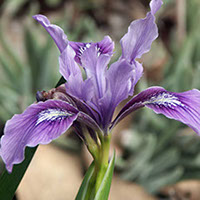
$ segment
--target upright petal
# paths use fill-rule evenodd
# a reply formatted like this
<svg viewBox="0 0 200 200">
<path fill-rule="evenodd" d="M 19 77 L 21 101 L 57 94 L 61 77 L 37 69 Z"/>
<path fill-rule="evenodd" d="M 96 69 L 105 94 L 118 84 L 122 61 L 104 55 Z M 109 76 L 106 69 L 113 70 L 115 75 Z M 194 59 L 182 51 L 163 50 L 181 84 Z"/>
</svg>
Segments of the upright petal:
<svg viewBox="0 0 200 200">
<path fill-rule="evenodd" d="M 88 43 L 76 42 L 70 41 L 69 44 L 72 47 L 76 53 L 75 60 L 78 64 L 82 65 L 81 57 L 85 50 L 86 50 L 92 46 L 94 46 L 96 49 L 96 53 L 97 51 L 98 56 L 106 54 L 111 55 L 113 54 L 114 44 L 114 43 L 109 36 L 105 36 L 103 40 L 99 42 L 95 43 L 89 42 Z"/>
<path fill-rule="evenodd" d="M 59 26 L 51 24 L 46 16 L 38 14 L 38 15 L 33 16 L 33 18 L 39 22 L 46 30 L 50 35 L 56 44 L 61 53 L 65 49 L 68 44 L 67 36 L 66 36 L 64 32 Z"/>
<path fill-rule="evenodd" d="M 104 40 L 100 42 L 100 44 L 98 48 L 97 47 L 97 43 L 93 43 L 86 49 L 85 49 L 80 58 L 81 62 L 82 65 L 86 73 L 87 78 L 84 82 L 85 85 L 79 86 L 85 88 L 81 90 L 86 95 L 84 101 L 91 107 L 98 112 L 99 115 L 102 120 L 103 118 L 101 113 L 102 111 L 102 107 L 100 103 L 99 104 L 99 99 L 102 99 L 105 95 L 106 97 L 107 89 L 107 83 L 106 76 L 108 64 L 112 55 L 112 51 L 111 51 L 113 47 L 111 47 L 110 39 L 106 38 L 104 38 Z M 99 53 L 99 52 L 101 48 L 102 53 Z"/>
<path fill-rule="evenodd" d="M 134 78 L 133 85 L 132 87 L 136 87 L 135 86 L 139 80 L 142 76 L 143 74 L 143 68 L 142 64 L 137 61 L 133 61 L 134 68 L 135 70 L 135 74 Z"/>
<path fill-rule="evenodd" d="M 152 11 L 148 12 L 146 18 L 133 21 L 130 25 L 128 29 L 128 31 L 123 37 L 120 42 L 121 42 L 122 50 L 122 57 L 127 59 L 131 62 L 136 58 L 140 58 L 143 54 L 149 51 L 152 43 L 157 37 L 158 36 L 158 32 L 157 27 L 155 23 L 155 19 L 154 15 L 162 5 L 162 0 L 152 0 L 150 4 L 151 10 Z"/>
<path fill-rule="evenodd" d="M 66 87 L 67 93 L 68 93 L 80 99 L 85 101 L 91 98 L 92 89 L 93 85 L 91 84 L 89 80 L 83 81 L 82 74 L 81 70 L 77 63 L 76 63 L 74 59 L 75 53 L 73 49 L 69 44 L 61 54 L 59 58 L 60 68 L 60 72 L 65 79 L 67 80 Z"/>
<path fill-rule="evenodd" d="M 106 76 L 108 84 L 110 88 L 112 95 L 112 101 L 111 99 L 112 104 L 116 106 L 118 104 L 123 100 L 129 97 L 127 96 L 132 94 L 132 81 L 134 80 L 135 76 L 134 66 L 128 63 L 125 59 L 121 59 L 121 60 L 116 62 L 112 64 L 107 72 Z"/>
<path fill-rule="evenodd" d="M 5 134 L 1 139 L 0 155 L 6 165 L 7 171 L 11 172 L 14 164 L 17 164 L 23 161 L 24 157 L 24 151 L 26 146 L 32 147 L 41 144 L 46 144 L 50 142 L 58 137 L 68 129 L 76 119 L 78 115 L 78 110 L 72 106 L 65 102 L 58 100 L 49 100 L 30 105 L 22 114 L 14 115 L 12 119 L 8 120 L 5 126 L 4 132 Z"/>
<path fill-rule="evenodd" d="M 82 56 L 81 57 L 82 64 L 86 72 L 87 78 L 91 78 L 93 80 L 95 88 L 93 89 L 97 92 L 96 96 L 97 98 L 101 98 L 103 95 L 105 91 L 105 87 L 106 83 L 105 79 L 105 75 L 109 61 L 110 61 L 111 55 L 107 54 L 98 55 L 98 51 L 95 45 L 92 45 L 89 49 L 85 50 Z"/>
<path fill-rule="evenodd" d="M 110 124 L 111 120 L 112 120 L 112 116 L 117 105 L 123 100 L 127 98 L 130 93 L 132 94 L 132 83 L 134 79 L 134 75 L 135 73 L 132 65 L 128 63 L 125 59 L 122 59 L 112 64 L 106 73 L 106 81 L 107 85 L 106 90 L 103 97 L 99 99 L 98 104 L 100 108 L 99 107 L 102 117 L 102 123 L 104 128 L 107 128 L 108 124 Z"/>
<path fill-rule="evenodd" d="M 103 40 L 99 42 L 96 43 L 97 51 L 98 49 L 98 54 L 102 55 L 103 54 L 107 54 L 112 55 L 113 53 L 114 46 L 114 42 L 112 40 L 109 36 L 105 36 Z"/>
<path fill-rule="evenodd" d="M 152 109 L 152 110 L 158 114 L 162 114 L 169 118 L 174 119 L 186 124 L 199 134 L 200 134 L 200 91 L 196 89 L 195 89 L 181 93 L 177 93 L 166 91 L 164 88 L 160 87 L 152 87 L 140 93 L 127 103 L 124 107 L 120 112 L 116 119 L 114 121 L 114 125 L 126 116 L 131 112 L 137 109 L 145 106 Z"/>
<path fill-rule="evenodd" d="M 91 86 L 90 93 L 91 91 L 91 98 L 86 101 L 90 106 L 98 112 L 100 113 L 100 106 L 98 101 L 105 95 L 106 89 L 106 78 L 105 76 L 107 69 L 108 64 L 113 53 L 109 52 L 100 54 L 96 44 L 93 43 L 89 48 L 84 51 L 80 58 L 81 58 L 82 65 L 85 70 L 87 76 L 87 80 L 88 80 Z"/>
<path fill-rule="evenodd" d="M 159 10 L 163 3 L 161 0 L 153 0 L 150 2 L 150 6 L 152 14 L 155 15 L 155 13 Z"/>
<path fill-rule="evenodd" d="M 78 79 L 82 79 L 82 75 L 81 70 L 78 65 L 75 61 L 74 59 L 75 55 L 75 51 L 73 50 L 71 46 L 68 45 L 63 51 L 60 56 L 59 58 L 59 62 L 60 66 L 59 70 L 62 76 L 68 81 L 69 77 L 71 76 L 75 77 L 76 75 Z"/>
<path fill-rule="evenodd" d="M 82 63 L 81 64 L 81 60 L 80 58 L 84 51 L 90 47 L 91 45 L 91 43 L 76 42 L 70 41 L 69 44 L 71 46 L 75 52 L 75 56 L 74 58 L 77 63 L 81 65 Z"/>
</svg>

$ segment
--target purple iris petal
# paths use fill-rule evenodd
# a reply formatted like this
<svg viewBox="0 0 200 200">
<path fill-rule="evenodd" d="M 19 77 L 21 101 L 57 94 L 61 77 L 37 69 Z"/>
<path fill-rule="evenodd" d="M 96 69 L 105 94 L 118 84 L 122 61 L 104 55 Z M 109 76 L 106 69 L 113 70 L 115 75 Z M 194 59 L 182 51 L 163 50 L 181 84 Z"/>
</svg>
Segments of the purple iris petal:
<svg viewBox="0 0 200 200">
<path fill-rule="evenodd" d="M 122 59 L 112 64 L 106 73 L 106 77 L 107 87 L 103 97 L 99 99 L 98 103 L 101 114 L 103 119 L 102 120 L 103 127 L 106 128 L 110 122 L 112 118 L 112 116 L 117 105 L 123 100 L 127 98 L 129 94 L 132 89 L 132 79 L 134 76 L 133 66 L 126 61 L 125 59 Z"/>
<path fill-rule="evenodd" d="M 141 77 L 142 77 L 143 73 L 143 68 L 142 64 L 136 61 L 134 61 L 133 64 L 135 67 L 135 75 L 133 85 L 133 88 Z M 132 95 L 131 93 L 130 95 Z"/>
<path fill-rule="evenodd" d="M 114 43 L 109 36 L 105 36 L 103 40 L 99 42 L 95 43 L 89 42 L 91 43 L 86 43 L 76 42 L 70 41 L 69 44 L 74 50 L 76 52 L 75 61 L 81 65 L 82 65 L 81 57 L 85 50 L 89 49 L 92 45 L 93 46 L 97 49 L 96 50 L 98 56 L 106 54 L 111 55 L 113 54 L 114 44 Z"/>
<path fill-rule="evenodd" d="M 122 57 L 127 59 L 131 62 L 136 58 L 140 58 L 142 55 L 150 50 L 152 42 L 157 38 L 158 34 L 157 25 L 156 27 L 154 14 L 155 14 L 162 4 L 162 0 L 152 0 L 150 4 L 151 10 L 152 11 L 148 12 L 146 18 L 133 21 L 130 26 L 129 25 L 128 31 L 123 37 L 121 40 L 122 52 Z"/>
<path fill-rule="evenodd" d="M 74 96 L 83 100 L 86 92 L 89 99 L 89 95 L 90 91 L 89 92 L 90 87 L 86 87 L 89 89 L 85 91 L 84 88 L 85 88 L 84 85 L 90 86 L 87 84 L 89 84 L 88 81 L 83 81 L 82 74 L 81 70 L 78 65 L 74 60 L 75 53 L 71 46 L 68 45 L 65 49 L 61 54 L 59 58 L 60 68 L 60 72 L 63 77 L 67 80 L 66 87 L 68 93 Z M 76 86 L 78 85 L 79 87 Z"/>
<path fill-rule="evenodd" d="M 130 92 L 132 89 L 132 80 L 134 77 L 135 72 L 134 74 L 133 66 L 126 61 L 125 59 L 121 59 L 121 60 L 116 62 L 112 64 L 107 72 L 106 76 L 108 84 L 110 88 L 111 98 L 110 102 L 116 107 L 121 101 L 127 98 L 130 93 Z"/>
<path fill-rule="evenodd" d="M 81 56 L 81 59 L 82 65 L 86 73 L 87 77 L 87 78 L 84 82 L 83 96 L 84 95 L 85 95 L 85 99 L 84 100 L 82 95 L 81 99 L 82 99 L 91 107 L 102 117 L 101 112 L 101 108 L 104 109 L 99 103 L 99 99 L 106 95 L 105 94 L 107 89 L 106 74 L 108 66 L 108 64 L 112 55 L 112 53 L 100 54 L 98 52 L 98 48 L 97 50 L 96 44 L 93 43 L 89 48 L 85 50 Z"/>
<path fill-rule="evenodd" d="M 159 10 L 163 3 L 161 0 L 153 0 L 150 2 L 150 6 L 152 14 L 155 15 L 155 13 Z"/>
<path fill-rule="evenodd" d="M 75 53 L 71 46 L 67 46 L 63 52 L 61 54 L 59 58 L 60 68 L 60 72 L 62 75 L 67 81 L 66 85 L 65 83 L 66 88 L 66 92 L 72 96 L 83 101 L 90 101 L 93 95 L 93 83 L 91 79 L 87 79 L 84 81 L 82 77 L 82 73 L 81 70 L 78 65 L 74 60 Z"/>
<path fill-rule="evenodd" d="M 81 60 L 80 58 L 84 51 L 91 46 L 91 43 L 87 43 L 77 42 L 70 41 L 69 44 L 74 50 L 75 52 L 75 58 L 74 58 L 77 63 L 81 65 Z"/>
<path fill-rule="evenodd" d="M 162 4 L 162 0 L 151 0 L 150 5 L 151 11 L 147 13 L 146 18 L 134 21 L 130 25 L 127 32 L 121 40 L 122 54 L 118 61 L 114 63 L 108 69 L 108 64 L 113 53 L 114 44 L 109 36 L 105 36 L 102 41 L 95 43 L 84 43 L 68 41 L 62 29 L 55 25 L 51 24 L 45 16 L 36 14 L 33 18 L 37 20 L 47 31 L 51 36 L 60 50 L 61 54 L 59 58 L 60 68 L 60 72 L 67 81 L 64 87 L 55 88 L 47 92 L 37 92 L 37 99 L 39 103 L 30 105 L 24 113 L 15 116 L 5 124 L 5 134 L 1 139 L 1 143 L 0 154 L 6 164 L 7 171 L 11 172 L 13 165 L 21 162 L 24 158 L 24 150 L 26 146 L 35 146 L 38 144 L 47 144 L 65 132 L 72 124 L 80 136 L 84 139 L 82 124 L 86 127 L 93 138 L 97 141 L 96 132 L 103 134 L 108 134 L 108 129 L 110 125 L 115 108 L 122 100 L 126 99 L 129 95 L 133 95 L 135 85 L 141 77 L 143 73 L 143 66 L 135 60 L 140 57 L 145 53 L 149 51 L 152 43 L 158 36 L 158 31 L 155 22 L 155 14 L 160 8 Z M 111 128 L 126 116 L 135 110 L 145 106 L 155 111 L 155 112 L 180 121 L 188 125 L 200 135 L 200 91 L 194 90 L 181 93 L 168 92 L 164 88 L 158 87 L 152 87 L 140 93 L 125 105 L 111 125 Z M 83 80 L 81 68 L 85 70 L 86 78 L 87 79 Z M 53 98 L 55 100 L 48 100 Z"/>
<path fill-rule="evenodd" d="M 96 45 L 98 52 L 100 55 L 105 54 L 107 54 L 112 55 L 113 53 L 114 46 L 114 42 L 112 40 L 109 36 L 105 36 L 103 40 L 99 42 L 96 43 Z"/>
<path fill-rule="evenodd" d="M 45 144 L 49 143 L 54 139 L 58 137 L 68 129 L 76 119 L 78 115 L 78 110 L 73 107 L 67 103 L 59 100 L 48 100 L 48 101 L 30 105 L 25 111 L 21 114 L 14 115 L 12 119 L 8 120 L 5 126 L 4 135 L 1 139 L 1 143 L 0 154 L 5 164 L 8 171 L 11 172 L 14 164 L 22 162 L 24 158 L 24 150 L 26 146 L 32 147 L 41 144 Z"/>
<path fill-rule="evenodd" d="M 143 91 L 136 96 L 126 104 L 117 117 L 114 121 L 114 125 L 115 124 L 121 120 L 130 113 L 137 109 L 145 106 L 152 109 L 152 110 L 158 114 L 162 114 L 169 118 L 174 119 L 180 121 L 184 123 L 190 127 L 196 132 L 200 135 L 200 103 L 199 105 L 200 99 L 200 91 L 196 89 L 195 89 L 181 93 L 168 92 L 164 88 L 160 87 L 152 87 Z"/>
<path fill-rule="evenodd" d="M 107 54 L 98 55 L 98 51 L 95 45 L 93 43 L 90 48 L 86 49 L 81 57 L 82 64 L 85 70 L 87 77 L 87 78 L 91 78 L 93 81 L 94 88 L 93 89 L 94 91 L 92 92 L 96 92 L 96 96 L 97 98 L 101 98 L 105 92 L 106 86 L 105 75 L 109 61 L 110 61 L 111 55 Z"/>
<path fill-rule="evenodd" d="M 53 39 L 61 53 L 65 49 L 68 44 L 68 42 L 67 37 L 62 29 L 56 25 L 51 24 L 47 18 L 46 16 L 38 14 L 32 17 L 36 20 L 43 26 Z"/>
<path fill-rule="evenodd" d="M 101 128 L 99 126 L 93 118 L 87 114 L 83 112 L 79 112 L 78 119 L 77 117 L 78 122 L 82 122 L 81 123 L 86 125 L 95 131 L 100 132 L 98 133 L 102 132 Z"/>
<path fill-rule="evenodd" d="M 67 80 L 68 80 L 69 76 L 74 76 L 74 78 L 77 74 L 78 78 L 77 76 L 78 79 L 82 79 L 82 75 L 81 70 L 77 64 L 78 63 L 74 62 L 75 53 L 73 49 L 68 45 L 63 51 L 60 56 L 59 58 L 60 68 L 60 72 L 63 77 Z"/>
<path fill-rule="evenodd" d="M 75 103 L 75 104 L 78 110 L 85 113 L 95 120 L 96 123 L 100 124 L 100 117 L 98 112 L 90 107 L 90 106 L 80 99 L 76 97 L 71 95 L 68 93 L 65 94 Z M 86 92 L 87 87 L 85 90 Z"/>
</svg>

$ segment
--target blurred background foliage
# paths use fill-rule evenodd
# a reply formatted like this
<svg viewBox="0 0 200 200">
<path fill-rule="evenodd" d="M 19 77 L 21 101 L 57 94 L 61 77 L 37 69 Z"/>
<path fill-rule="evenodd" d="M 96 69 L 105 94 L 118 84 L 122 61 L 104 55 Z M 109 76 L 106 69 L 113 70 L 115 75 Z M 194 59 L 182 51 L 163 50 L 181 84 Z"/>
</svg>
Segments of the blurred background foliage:
<svg viewBox="0 0 200 200">
<path fill-rule="evenodd" d="M 0 118 L 1 132 L 6 121 L 16 113 L 20 113 L 35 100 L 35 94 L 37 90 L 48 90 L 54 87 L 60 76 L 58 69 L 58 57 L 59 53 L 49 35 L 30 17 L 35 14 L 41 13 L 50 17 L 51 21 L 61 26 L 65 31 L 70 40 L 81 41 L 97 41 L 102 39 L 105 34 L 109 34 L 116 41 L 115 53 L 113 61 L 119 57 L 120 51 L 119 40 L 127 30 L 129 23 L 134 19 L 144 17 L 147 10 L 149 1 L 143 0 L 130 0 L 125 3 L 121 0 L 114 1 L 110 0 L 79 0 L 75 1 L 69 0 L 0 0 L 0 7 Z M 125 126 L 120 135 L 120 139 L 117 144 L 122 153 L 117 158 L 116 171 L 124 179 L 136 182 L 145 187 L 149 192 L 156 193 L 163 186 L 187 179 L 200 179 L 200 159 L 200 140 L 192 130 L 180 123 L 155 114 L 147 109 L 143 109 L 133 114 L 133 119 L 127 131 Z M 157 19 L 160 36 L 152 46 L 151 52 L 144 56 L 141 60 L 144 64 L 144 76 L 137 86 L 137 92 L 153 85 L 160 85 L 171 91 L 183 91 L 195 88 L 200 89 L 200 27 L 198 26 L 200 17 L 200 2 L 196 0 L 166 0 L 164 5 L 157 15 Z M 75 136 L 61 138 L 55 142 L 59 146 L 80 152 L 80 142 Z"/>
<path fill-rule="evenodd" d="M 188 179 L 200 179 L 200 155 L 199 151 L 200 145 L 200 141 L 198 137 L 191 129 L 180 123 L 155 114 L 151 110 L 143 109 L 134 114 L 132 125 L 132 129 L 122 133 L 122 141 L 123 155 L 117 160 L 117 167 L 123 179 L 134 181 L 142 185 L 150 192 L 157 192 L 161 187 L 178 182 L 178 181 Z M 199 1 L 187 1 L 185 25 L 185 33 L 181 32 L 185 36 L 180 42 L 178 38 L 177 31 L 178 30 L 172 30 L 167 41 L 169 42 L 167 45 L 168 52 L 167 59 L 161 70 L 159 83 L 155 81 L 152 77 L 144 78 L 139 82 L 138 89 L 140 91 L 152 85 L 158 84 L 171 91 L 184 91 L 192 88 L 196 88 L 200 89 L 200 84 L 199 80 L 200 74 L 200 34 L 199 36 L 200 27 L 195 25 L 200 18 Z M 156 53 L 160 48 L 156 42 L 154 57 Z M 172 32 L 176 31 L 176 34 Z"/>
</svg>

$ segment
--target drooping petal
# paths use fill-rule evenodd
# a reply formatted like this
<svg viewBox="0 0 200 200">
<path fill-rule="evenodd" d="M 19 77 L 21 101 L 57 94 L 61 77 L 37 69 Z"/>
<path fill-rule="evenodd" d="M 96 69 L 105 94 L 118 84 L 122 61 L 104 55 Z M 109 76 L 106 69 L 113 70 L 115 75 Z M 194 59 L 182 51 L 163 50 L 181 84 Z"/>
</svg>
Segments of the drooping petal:
<svg viewBox="0 0 200 200">
<path fill-rule="evenodd" d="M 14 164 L 17 164 L 23 161 L 24 157 L 24 151 L 26 146 L 32 147 L 41 144 L 45 144 L 49 143 L 54 139 L 58 137 L 62 134 L 72 125 L 73 121 L 77 118 L 78 114 L 78 110 L 72 106 L 65 102 L 58 100 L 49 100 L 30 105 L 22 114 L 14 115 L 12 119 L 8 120 L 5 126 L 4 133 L 5 135 L 1 138 L 1 142 L 0 155 L 6 165 L 7 171 L 11 172 Z"/>
<path fill-rule="evenodd" d="M 130 113 L 137 109 L 145 106 L 152 109 L 152 110 L 158 114 L 162 114 L 169 118 L 177 120 L 187 125 L 193 129 L 196 133 L 200 134 L 200 91 L 196 89 L 180 93 L 176 93 L 167 91 L 164 88 L 160 87 L 152 87 L 140 93 L 127 103 L 124 107 L 120 112 L 116 119 L 114 120 L 113 124 L 115 124 L 121 120 Z"/>
<path fill-rule="evenodd" d="M 158 32 L 157 27 L 155 23 L 155 19 L 154 15 L 162 5 L 162 0 L 152 0 L 150 4 L 151 10 L 152 11 L 148 12 L 146 18 L 133 21 L 130 25 L 128 29 L 128 31 L 123 37 L 120 42 L 122 47 L 122 57 L 127 59 L 131 62 L 136 58 L 140 58 L 143 54 L 149 51 L 152 43 L 157 37 L 158 36 Z"/>
<path fill-rule="evenodd" d="M 65 49 L 68 44 L 68 42 L 67 37 L 62 29 L 58 26 L 50 23 L 47 17 L 43 15 L 38 14 L 38 15 L 33 16 L 33 18 L 39 22 L 46 30 L 50 35 L 56 44 L 61 53 Z"/>
<path fill-rule="evenodd" d="M 98 113 L 91 108 L 82 100 L 81 99 L 74 96 L 70 95 L 70 93 L 66 91 L 66 87 L 68 91 L 68 86 L 67 84 L 63 84 L 58 87 L 52 89 L 48 91 L 37 92 L 36 97 L 38 99 L 38 103 L 40 101 L 44 101 L 52 99 L 57 100 L 65 101 L 66 102 L 80 111 L 79 114 L 81 116 L 84 114 L 80 114 L 83 112 L 88 115 L 94 120 L 95 120 L 95 123 L 99 124 L 99 117 Z M 87 91 L 87 87 L 82 89 L 84 90 L 82 91 Z M 72 89 L 73 91 L 73 88 L 69 88 Z M 86 92 L 87 94 L 89 93 L 87 92 Z M 87 86 L 86 84 L 85 86 Z M 86 100 L 86 97 L 85 98 Z M 80 117 L 79 118 L 80 120 Z"/>
</svg>

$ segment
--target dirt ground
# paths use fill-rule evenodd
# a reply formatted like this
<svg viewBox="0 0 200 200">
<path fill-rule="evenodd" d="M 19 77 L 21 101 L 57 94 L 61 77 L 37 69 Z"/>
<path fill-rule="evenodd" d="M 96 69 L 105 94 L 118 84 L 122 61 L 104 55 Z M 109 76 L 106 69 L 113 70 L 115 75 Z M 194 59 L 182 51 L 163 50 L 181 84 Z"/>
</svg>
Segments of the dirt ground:
<svg viewBox="0 0 200 200">
<path fill-rule="evenodd" d="M 83 178 L 82 171 L 81 167 L 82 167 L 80 158 L 77 154 L 67 152 L 60 149 L 55 146 L 50 144 L 51 145 L 40 145 L 17 191 L 17 197 L 21 200 L 71 200 L 75 198 L 77 192 Z M 133 183 L 125 182 L 121 180 L 116 176 L 114 176 L 112 184 L 110 196 L 109 200 L 120 200 L 124 199 L 129 200 L 137 199 L 138 200 L 153 200 L 155 199 L 145 192 L 143 188 Z"/>
</svg>

